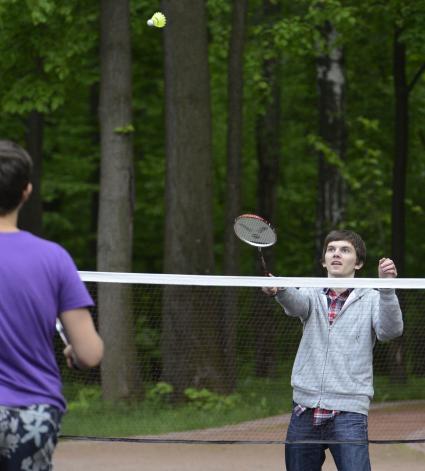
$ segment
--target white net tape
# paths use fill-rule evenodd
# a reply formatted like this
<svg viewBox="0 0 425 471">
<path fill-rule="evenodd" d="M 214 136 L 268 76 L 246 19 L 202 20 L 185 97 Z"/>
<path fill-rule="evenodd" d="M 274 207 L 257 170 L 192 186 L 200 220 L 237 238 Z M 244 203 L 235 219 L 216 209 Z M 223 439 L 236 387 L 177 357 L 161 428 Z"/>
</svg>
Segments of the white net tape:
<svg viewBox="0 0 425 471">
<path fill-rule="evenodd" d="M 305 287 L 322 288 L 326 287 L 341 288 L 366 288 L 425 289 L 425 278 L 335 278 L 313 277 L 280 277 L 232 276 L 190 275 L 176 274 L 130 273 L 81 271 L 80 275 L 83 281 L 92 282 L 115 283 L 166 285 L 215 286 L 254 287 Z"/>
</svg>

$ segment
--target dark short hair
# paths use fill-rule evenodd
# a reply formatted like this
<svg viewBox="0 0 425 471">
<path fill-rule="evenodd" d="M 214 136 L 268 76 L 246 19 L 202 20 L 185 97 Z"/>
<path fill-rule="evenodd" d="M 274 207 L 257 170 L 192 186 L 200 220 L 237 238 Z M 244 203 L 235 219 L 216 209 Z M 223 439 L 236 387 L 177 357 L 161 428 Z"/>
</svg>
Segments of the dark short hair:
<svg viewBox="0 0 425 471">
<path fill-rule="evenodd" d="M 30 180 L 32 169 L 32 160 L 28 153 L 21 147 L 12 141 L 6 140 L 0 140 L 0 215 L 5 215 L 11 212 L 18 207 L 22 199 L 22 195 L 23 191 L 27 186 Z"/>
<path fill-rule="evenodd" d="M 359 234 L 353 231 L 349 230 L 332 230 L 326 237 L 324 241 L 322 253 L 322 263 L 325 259 L 325 255 L 329 243 L 337 241 L 345 241 L 350 242 L 353 246 L 356 252 L 357 259 L 357 263 L 361 263 L 364 264 L 366 260 L 366 247 L 365 243 Z"/>
</svg>

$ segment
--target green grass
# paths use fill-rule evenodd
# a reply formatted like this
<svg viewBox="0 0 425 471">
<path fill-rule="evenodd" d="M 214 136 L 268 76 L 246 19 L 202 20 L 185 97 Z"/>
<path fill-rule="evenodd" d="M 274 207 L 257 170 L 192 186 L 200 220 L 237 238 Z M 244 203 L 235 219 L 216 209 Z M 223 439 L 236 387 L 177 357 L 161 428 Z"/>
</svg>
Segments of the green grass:
<svg viewBox="0 0 425 471">
<path fill-rule="evenodd" d="M 196 400 L 191 403 L 174 407 L 149 400 L 133 404 L 122 402 L 112 404 L 101 400 L 99 388 L 92 387 L 88 388 L 82 385 L 78 396 L 78 385 L 65 385 L 64 391 L 66 397 L 71 398 L 68 402 L 69 410 L 63 419 L 62 430 L 63 435 L 129 436 L 136 435 L 159 434 L 221 426 L 281 414 L 290 410 L 292 401 L 292 391 L 288 380 L 252 379 L 246 379 L 240 384 L 232 401 L 227 401 L 225 396 L 221 396 L 215 400 L 207 395 L 205 400 Z"/>
<path fill-rule="evenodd" d="M 374 379 L 374 387 L 375 391 L 374 402 L 404 401 L 405 400 L 425 400 L 425 377 L 416 377 L 410 376 L 405 384 L 397 384 L 391 383 L 389 377 L 379 376 Z"/>
<path fill-rule="evenodd" d="M 64 389 L 65 395 L 69 400 L 69 413 L 63 418 L 62 435 L 114 436 L 118 437 L 123 436 L 152 435 L 229 425 L 290 412 L 292 403 L 292 390 L 289 383 L 289 374 L 284 374 L 285 379 L 269 379 L 247 378 L 239 384 L 235 395 L 226 397 L 207 392 L 202 394 L 187 404 L 174 407 L 158 399 L 158 397 L 132 404 L 122 402 L 111 404 L 101 400 L 99 387 L 87 387 L 76 384 L 66 384 Z M 410 378 L 407 384 L 398 386 L 390 383 L 388 378 L 379 377 L 375 379 L 375 402 L 421 399 L 425 399 L 425 378 Z"/>
</svg>

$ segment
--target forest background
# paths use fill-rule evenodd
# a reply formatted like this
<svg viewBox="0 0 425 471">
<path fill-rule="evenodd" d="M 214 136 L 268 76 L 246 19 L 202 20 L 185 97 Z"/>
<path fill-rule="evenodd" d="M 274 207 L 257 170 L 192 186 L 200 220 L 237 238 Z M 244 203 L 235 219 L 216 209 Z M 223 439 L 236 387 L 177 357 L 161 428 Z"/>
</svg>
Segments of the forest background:
<svg viewBox="0 0 425 471">
<path fill-rule="evenodd" d="M 201 274 L 256 274 L 255 255 L 233 236 L 232 221 L 243 212 L 257 213 L 270 220 L 278 230 L 278 245 L 265 253 L 273 272 L 285 276 L 313 276 L 321 274 L 318 260 L 324 235 L 332 228 L 341 227 L 358 230 L 368 245 L 368 261 L 361 275 L 376 276 L 377 259 L 388 255 L 395 260 L 400 276 L 422 277 L 425 248 L 424 228 L 425 124 L 425 1 L 393 0 L 298 0 L 166 0 L 157 3 L 144 0 L 68 0 L 0 0 L 0 135 L 24 144 L 34 158 L 34 194 L 22 214 L 20 227 L 61 243 L 72 254 L 80 270 Z M 99 288 L 100 330 L 112 344 L 103 364 L 104 371 L 117 371 L 116 352 L 131 352 L 129 334 L 133 322 L 126 293 Z M 172 351 L 162 357 L 162 373 L 172 384 L 186 362 Z M 167 301 L 175 294 L 166 290 L 162 323 L 163 346 L 172 344 L 176 335 L 169 326 L 175 314 Z M 165 29 L 149 28 L 145 22 L 158 9 L 168 16 Z M 119 382 L 103 389 L 106 396 L 121 397 L 130 389 Z M 234 362 L 227 362 L 225 378 L 234 378 Z M 236 335 L 233 327 L 224 334 L 232 346 Z M 182 388 L 193 383 L 190 372 L 185 372 Z M 232 380 L 225 387 L 208 384 L 214 389 L 233 390 Z M 113 321 L 112 312 L 121 312 L 121 319 Z M 196 330 L 192 317 L 183 322 Z M 220 345 L 212 345 L 211 359 Z M 120 356 L 119 364 L 132 365 Z M 127 379 L 135 377 L 128 366 Z M 256 370 L 268 374 L 265 367 Z"/>
</svg>

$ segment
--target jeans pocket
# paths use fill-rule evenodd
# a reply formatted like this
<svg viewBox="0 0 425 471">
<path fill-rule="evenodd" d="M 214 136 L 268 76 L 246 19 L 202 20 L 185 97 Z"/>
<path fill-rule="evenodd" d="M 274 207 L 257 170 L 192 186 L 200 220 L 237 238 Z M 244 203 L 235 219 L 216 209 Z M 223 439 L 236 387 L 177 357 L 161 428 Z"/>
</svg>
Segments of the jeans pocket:
<svg viewBox="0 0 425 471">
<path fill-rule="evenodd" d="M 349 412 L 343 412 L 334 418 L 334 431 L 336 440 L 347 441 L 368 441 L 368 417 L 364 414 Z"/>
</svg>

